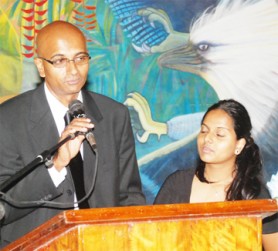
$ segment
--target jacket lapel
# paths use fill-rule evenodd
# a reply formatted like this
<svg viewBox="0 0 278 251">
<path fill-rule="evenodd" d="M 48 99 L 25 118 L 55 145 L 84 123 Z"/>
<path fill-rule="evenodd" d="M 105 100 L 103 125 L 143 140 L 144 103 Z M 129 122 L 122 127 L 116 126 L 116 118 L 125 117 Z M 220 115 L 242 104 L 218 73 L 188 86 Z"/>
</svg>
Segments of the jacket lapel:
<svg viewBox="0 0 278 251">
<path fill-rule="evenodd" d="M 103 157 L 103 153 L 107 152 L 104 149 L 105 144 L 103 140 L 103 137 L 104 133 L 101 124 L 103 122 L 103 118 L 98 106 L 93 98 L 88 92 L 84 91 L 82 93 L 86 116 L 89 117 L 94 124 L 95 126 L 93 130 L 96 142 L 98 154 L 99 155 L 98 164 L 98 168 L 100 168 L 104 166 L 105 160 Z M 84 142 L 83 147 L 84 145 L 84 173 L 88 175 L 84 176 L 86 192 L 89 189 L 92 183 L 92 178 L 94 174 L 95 169 L 96 155 L 87 142 Z"/>
<path fill-rule="evenodd" d="M 34 143 L 35 149 L 41 152 L 50 148 L 57 144 L 59 137 L 57 128 L 45 95 L 44 87 L 42 83 L 33 93 L 31 101 L 30 112 L 30 124 L 27 125 L 30 131 L 30 134 Z"/>
</svg>

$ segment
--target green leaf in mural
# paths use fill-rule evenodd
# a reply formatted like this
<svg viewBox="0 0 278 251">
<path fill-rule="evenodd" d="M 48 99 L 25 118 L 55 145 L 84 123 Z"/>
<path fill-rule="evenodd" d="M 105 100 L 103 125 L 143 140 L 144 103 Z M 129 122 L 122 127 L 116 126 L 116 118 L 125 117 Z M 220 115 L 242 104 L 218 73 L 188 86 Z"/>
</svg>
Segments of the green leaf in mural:
<svg viewBox="0 0 278 251">
<path fill-rule="evenodd" d="M 2 8 L 6 5 L 0 6 L 0 28 L 1 26 L 0 33 L 0 73 L 1 77 L 0 82 L 0 96 L 4 96 L 9 95 L 16 94 L 20 92 L 22 83 L 22 59 L 20 51 L 20 43 L 18 34 L 17 29 L 9 15 L 9 9 Z"/>
</svg>

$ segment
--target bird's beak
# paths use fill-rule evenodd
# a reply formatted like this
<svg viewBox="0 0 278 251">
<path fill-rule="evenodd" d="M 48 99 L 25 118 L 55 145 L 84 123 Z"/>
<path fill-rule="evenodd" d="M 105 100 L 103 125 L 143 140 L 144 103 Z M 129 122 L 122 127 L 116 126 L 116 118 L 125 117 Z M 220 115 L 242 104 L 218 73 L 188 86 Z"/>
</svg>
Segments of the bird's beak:
<svg viewBox="0 0 278 251">
<path fill-rule="evenodd" d="M 199 75 L 204 65 L 204 60 L 198 53 L 192 44 L 191 43 L 184 46 L 182 46 L 166 52 L 161 55 L 158 59 L 158 63 L 160 66 L 178 70 L 185 72 L 190 72 Z"/>
</svg>

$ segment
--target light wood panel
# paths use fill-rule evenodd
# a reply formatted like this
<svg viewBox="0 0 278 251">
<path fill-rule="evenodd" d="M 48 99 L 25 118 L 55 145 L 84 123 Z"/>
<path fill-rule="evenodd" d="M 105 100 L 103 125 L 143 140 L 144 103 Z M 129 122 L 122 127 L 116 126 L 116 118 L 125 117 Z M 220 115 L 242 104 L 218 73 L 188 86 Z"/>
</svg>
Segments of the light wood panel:
<svg viewBox="0 0 278 251">
<path fill-rule="evenodd" d="M 52 251 L 69 250 L 80 251 L 95 250 L 100 251 L 104 250 L 123 251 L 165 250 L 178 251 L 184 250 L 189 251 L 218 251 L 239 251 L 243 250 L 258 251 L 262 249 L 261 218 L 278 211 L 277 200 L 253 200 L 251 201 L 243 201 L 208 203 L 143 206 L 78 210 L 65 211 L 10 245 L 5 250 L 45 250 Z"/>
</svg>

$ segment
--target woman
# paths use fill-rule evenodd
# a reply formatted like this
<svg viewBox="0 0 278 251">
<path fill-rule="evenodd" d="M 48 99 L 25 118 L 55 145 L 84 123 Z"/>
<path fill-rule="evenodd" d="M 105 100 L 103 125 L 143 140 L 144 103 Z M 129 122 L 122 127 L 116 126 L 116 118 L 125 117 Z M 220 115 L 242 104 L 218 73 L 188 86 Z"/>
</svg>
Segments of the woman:
<svg viewBox="0 0 278 251">
<path fill-rule="evenodd" d="M 198 151 L 200 158 L 200 162 L 197 168 L 177 171 L 168 177 L 162 186 L 155 200 L 154 204 L 187 203 L 209 202 L 254 199 L 270 198 L 269 192 L 261 181 L 261 176 L 262 164 L 259 149 L 251 135 L 252 125 L 247 111 L 241 104 L 233 99 L 220 101 L 209 108 L 202 119 L 201 128 L 197 139 Z M 263 220 L 263 242 L 264 250 L 278 250 L 278 216 L 276 214 Z"/>
</svg>

